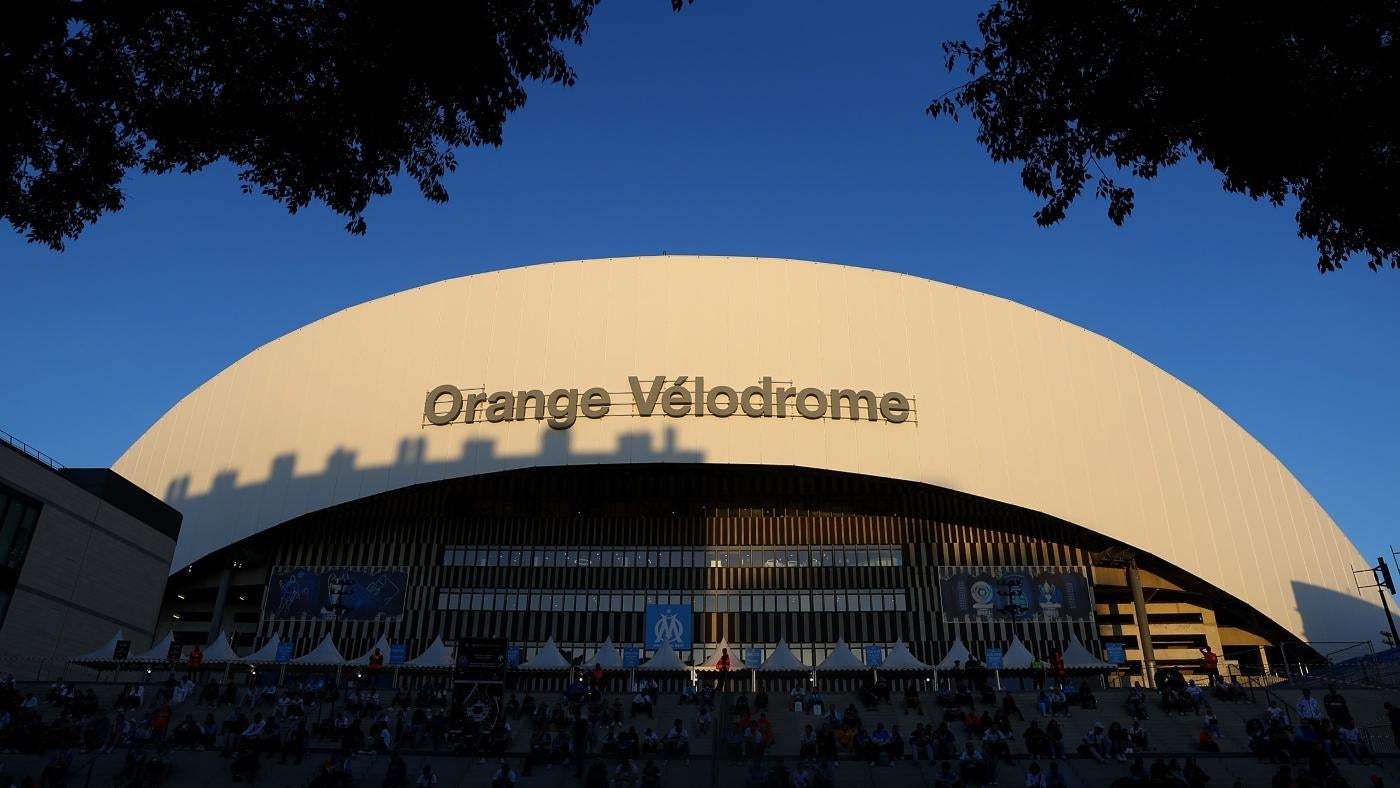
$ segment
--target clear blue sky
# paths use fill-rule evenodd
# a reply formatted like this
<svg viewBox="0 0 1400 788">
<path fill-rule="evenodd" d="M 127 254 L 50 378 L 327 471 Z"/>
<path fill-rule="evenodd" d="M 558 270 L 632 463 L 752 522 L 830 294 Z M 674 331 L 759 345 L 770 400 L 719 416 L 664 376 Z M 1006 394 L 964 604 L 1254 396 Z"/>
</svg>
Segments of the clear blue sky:
<svg viewBox="0 0 1400 788">
<path fill-rule="evenodd" d="M 1297 238 L 1292 212 L 1223 193 L 1213 172 L 1188 165 L 1139 188 L 1138 210 L 1121 229 L 1106 220 L 1101 203 L 1085 199 L 1059 227 L 1038 228 L 1014 167 L 994 165 L 975 141 L 973 125 L 930 120 L 923 108 L 956 79 L 942 69 L 939 41 L 971 31 L 978 4 L 911 3 L 858 15 L 850 4 L 702 0 L 678 15 L 667 0 L 612 0 L 597 11 L 587 41 L 572 57 L 580 78 L 573 89 L 536 86 L 526 109 L 510 119 L 504 148 L 464 152 L 446 206 L 424 202 L 409 183 L 370 210 L 368 237 L 347 236 L 341 219 L 317 207 L 292 216 L 266 198 L 241 195 L 230 169 L 129 180 L 127 210 L 103 219 L 63 254 L 28 245 L 17 234 L 0 235 L 0 426 L 72 466 L 107 465 L 185 393 L 260 344 L 336 310 L 412 286 L 485 270 L 553 260 L 670 252 L 780 256 L 890 269 L 950 282 L 1029 304 L 1112 338 L 1203 392 L 1267 446 L 1299 477 L 1369 557 L 1400 541 L 1400 420 L 1393 400 L 1400 389 L 1400 354 L 1388 344 L 1400 331 L 1400 272 L 1372 273 L 1361 264 L 1323 277 L 1316 272 L 1312 245 Z"/>
</svg>

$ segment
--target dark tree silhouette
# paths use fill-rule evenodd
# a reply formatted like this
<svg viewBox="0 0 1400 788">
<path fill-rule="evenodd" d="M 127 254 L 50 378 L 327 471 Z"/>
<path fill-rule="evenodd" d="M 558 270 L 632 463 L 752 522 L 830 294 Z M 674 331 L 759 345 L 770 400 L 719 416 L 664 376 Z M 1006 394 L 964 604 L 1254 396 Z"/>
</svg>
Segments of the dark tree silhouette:
<svg viewBox="0 0 1400 788">
<path fill-rule="evenodd" d="M 1317 241 L 1319 270 L 1332 271 L 1353 255 L 1365 259 L 1371 268 L 1400 267 L 1400 125 L 1392 119 L 1400 100 L 1400 1 L 1384 0 L 1289 4 L 1179 0 L 1158 3 L 1127 0 L 1001 0 L 979 16 L 980 42 L 954 41 L 943 44 L 948 70 L 965 69 L 969 80 L 933 102 L 928 111 L 936 117 L 969 114 L 978 125 L 978 138 L 997 162 L 1020 162 L 1022 184 L 1045 202 L 1034 218 L 1042 225 L 1055 224 L 1089 184 L 1107 203 L 1108 218 L 1120 224 L 1133 208 L 1134 192 L 1110 176 L 1151 179 L 1162 169 L 1189 156 L 1221 172 L 1224 189 L 1279 204 L 1296 197 L 1299 235 Z"/>
<path fill-rule="evenodd" d="M 558 45 L 581 40 L 597 0 L 466 0 L 438 3 L 371 2 L 367 0 L 213 0 L 205 3 L 156 0 L 24 0 L 8 4 L 0 21 L 0 215 L 31 240 L 59 249 L 103 213 L 122 208 L 121 180 L 127 172 L 195 171 L 224 158 L 238 167 L 243 190 L 267 194 L 294 212 L 317 199 L 347 218 L 350 232 L 365 232 L 364 212 L 372 197 L 390 192 L 392 177 L 406 172 L 432 202 L 448 199 L 441 178 L 455 167 L 454 149 L 501 143 L 505 117 L 525 103 L 527 79 L 572 84 L 575 77 Z"/>
</svg>

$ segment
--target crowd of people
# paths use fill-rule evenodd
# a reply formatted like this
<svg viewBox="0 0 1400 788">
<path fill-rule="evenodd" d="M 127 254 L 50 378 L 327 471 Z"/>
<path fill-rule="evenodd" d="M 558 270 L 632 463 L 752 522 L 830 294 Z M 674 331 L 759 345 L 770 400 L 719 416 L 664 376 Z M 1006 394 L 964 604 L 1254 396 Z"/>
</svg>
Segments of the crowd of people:
<svg viewBox="0 0 1400 788">
<path fill-rule="evenodd" d="M 660 684 L 646 679 L 607 695 L 604 670 L 582 671 L 559 694 L 512 694 L 502 702 L 476 698 L 454 716 L 446 686 L 407 689 L 343 688 L 318 678 L 276 688 L 173 676 L 160 683 L 127 685 L 103 703 L 93 691 L 56 681 L 43 699 L 18 691 L 12 678 L 0 683 L 0 750 L 31 753 L 53 752 L 43 785 L 61 785 L 76 753 L 117 753 L 122 759 L 120 785 L 157 787 L 170 779 L 174 750 L 208 750 L 226 758 L 233 780 L 253 783 L 268 760 L 298 765 L 312 749 L 330 753 L 318 761 L 310 783 L 317 788 L 349 787 L 356 757 L 382 755 L 387 763 L 386 788 L 430 784 L 409 771 L 401 751 L 430 749 L 501 760 L 492 788 L 514 788 L 517 777 L 541 768 L 567 768 L 590 788 L 659 788 L 664 760 L 689 761 L 694 737 L 716 736 L 724 751 L 747 764 L 747 788 L 823 788 L 832 784 L 837 765 L 849 761 L 881 766 L 912 762 L 931 766 L 935 787 L 966 788 L 1006 782 L 1009 771 L 1030 788 L 1066 785 L 1060 764 L 1066 756 L 1123 766 L 1122 786 L 1206 786 L 1210 778 L 1195 759 L 1156 757 L 1144 722 L 1156 713 L 1199 718 L 1198 751 L 1219 752 L 1224 734 L 1211 704 L 1251 700 L 1242 686 L 1214 675 L 1203 688 L 1171 670 L 1157 674 L 1155 691 L 1135 683 L 1124 699 L 1124 718 L 1091 724 L 1078 741 L 1067 741 L 1062 717 L 1107 713 L 1089 682 L 1059 681 L 1048 666 L 1034 696 L 1034 708 L 1021 709 L 1014 693 L 994 691 L 976 663 L 933 691 L 920 692 L 917 682 L 895 692 L 886 681 L 865 681 L 849 703 L 833 703 L 812 685 L 799 685 L 772 698 L 767 691 L 719 693 L 711 684 L 685 682 L 677 698 L 679 711 L 661 717 Z M 1341 693 L 1332 687 L 1319 699 L 1306 689 L 1293 705 L 1269 701 L 1236 741 L 1262 760 L 1278 764 L 1275 786 L 1295 788 L 1340 784 L 1335 759 L 1364 764 L 1377 761 Z M 1400 711 L 1387 703 L 1387 711 L 1400 747 Z M 784 742 L 783 757 L 771 757 L 781 737 L 798 739 Z M 524 751 L 517 772 L 505 758 Z M 783 728 L 773 721 L 780 705 Z"/>
</svg>

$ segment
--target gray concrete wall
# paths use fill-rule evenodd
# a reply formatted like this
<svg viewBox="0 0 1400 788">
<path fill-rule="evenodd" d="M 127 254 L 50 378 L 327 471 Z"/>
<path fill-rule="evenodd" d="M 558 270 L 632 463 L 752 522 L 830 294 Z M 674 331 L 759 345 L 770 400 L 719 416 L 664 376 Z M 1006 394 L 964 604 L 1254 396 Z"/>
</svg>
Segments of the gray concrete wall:
<svg viewBox="0 0 1400 788">
<path fill-rule="evenodd" d="M 66 658 L 101 647 L 119 627 L 132 642 L 133 652 L 146 649 L 161 633 L 155 629 L 175 541 L 58 475 L 54 471 L 6 448 L 0 451 L 0 478 L 6 485 L 40 501 L 43 505 L 13 598 L 0 631 L 0 670 L 28 678 L 49 677 L 64 671 Z"/>
</svg>

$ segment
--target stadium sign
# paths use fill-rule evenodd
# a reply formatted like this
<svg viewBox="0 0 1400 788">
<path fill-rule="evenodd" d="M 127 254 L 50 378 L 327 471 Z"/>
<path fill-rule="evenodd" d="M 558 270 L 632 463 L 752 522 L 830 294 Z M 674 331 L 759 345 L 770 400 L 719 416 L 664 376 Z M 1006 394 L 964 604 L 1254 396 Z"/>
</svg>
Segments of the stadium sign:
<svg viewBox="0 0 1400 788">
<path fill-rule="evenodd" d="M 739 389 L 723 385 L 707 387 L 703 376 L 682 376 L 670 379 L 658 375 L 647 382 L 636 376 L 628 377 L 629 391 L 616 393 L 631 400 L 622 413 L 614 409 L 614 392 L 601 388 L 509 391 L 466 390 L 450 384 L 436 387 L 427 393 L 423 411 L 425 425 L 441 426 L 456 423 L 495 423 L 530 420 L 545 421 L 555 430 L 572 428 L 578 418 L 599 419 L 610 415 L 724 418 L 737 415 L 758 418 L 790 418 L 883 421 L 895 424 L 907 422 L 914 411 L 910 398 L 899 392 L 887 392 L 878 396 L 870 390 L 805 388 L 774 384 L 772 377 L 763 377 L 758 384 Z"/>
</svg>

